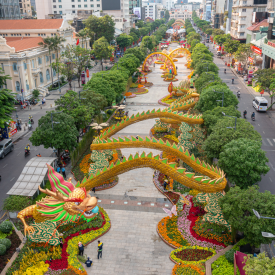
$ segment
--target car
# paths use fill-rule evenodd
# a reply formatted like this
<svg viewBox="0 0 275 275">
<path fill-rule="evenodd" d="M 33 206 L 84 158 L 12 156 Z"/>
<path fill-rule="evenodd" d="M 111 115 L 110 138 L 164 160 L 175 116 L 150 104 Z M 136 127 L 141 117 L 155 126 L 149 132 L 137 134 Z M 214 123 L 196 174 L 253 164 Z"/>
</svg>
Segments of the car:
<svg viewBox="0 0 275 275">
<path fill-rule="evenodd" d="M 264 112 L 267 110 L 268 106 L 268 100 L 263 97 L 256 97 L 253 99 L 252 106 L 259 112 L 261 111 Z"/>
<path fill-rule="evenodd" d="M 5 139 L 1 141 L 0 142 L 0 158 L 2 158 L 3 159 L 8 153 L 13 151 L 14 149 L 14 145 L 11 139 Z"/>
</svg>

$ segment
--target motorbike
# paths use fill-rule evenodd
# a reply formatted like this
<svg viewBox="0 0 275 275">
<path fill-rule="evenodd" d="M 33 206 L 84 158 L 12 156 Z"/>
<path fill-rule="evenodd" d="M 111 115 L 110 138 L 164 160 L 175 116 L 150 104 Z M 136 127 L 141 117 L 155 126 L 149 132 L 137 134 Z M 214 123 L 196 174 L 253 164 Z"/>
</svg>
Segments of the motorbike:
<svg viewBox="0 0 275 275">
<path fill-rule="evenodd" d="M 34 124 L 34 120 L 33 120 L 32 116 L 29 116 L 29 122 L 30 120 L 31 124 Z"/>
<path fill-rule="evenodd" d="M 25 157 L 29 155 L 30 153 L 30 151 L 25 149 Z"/>
<path fill-rule="evenodd" d="M 237 97 L 240 98 L 240 93 L 237 93 Z"/>
<path fill-rule="evenodd" d="M 69 152 L 65 152 L 61 154 L 60 158 L 64 163 L 68 163 L 70 160 L 70 156 Z"/>
<path fill-rule="evenodd" d="M 243 116 L 246 120 L 246 114 L 248 113 L 243 112 Z"/>
<path fill-rule="evenodd" d="M 224 71 L 224 74 L 226 74 L 226 68 Z"/>
<path fill-rule="evenodd" d="M 234 79 L 232 79 L 232 84 L 234 84 Z"/>
<path fill-rule="evenodd" d="M 28 130 L 31 130 L 32 128 L 32 124 L 28 124 Z"/>
<path fill-rule="evenodd" d="M 252 121 L 255 121 L 255 116 L 251 116 Z"/>
</svg>

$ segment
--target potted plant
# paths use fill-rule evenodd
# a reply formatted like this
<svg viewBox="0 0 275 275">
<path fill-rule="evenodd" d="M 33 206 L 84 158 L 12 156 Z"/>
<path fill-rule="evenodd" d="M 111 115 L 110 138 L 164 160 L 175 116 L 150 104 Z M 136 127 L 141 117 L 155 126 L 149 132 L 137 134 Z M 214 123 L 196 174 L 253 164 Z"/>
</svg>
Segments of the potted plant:
<svg viewBox="0 0 275 275">
<path fill-rule="evenodd" d="M 19 212 L 29 206 L 32 205 L 32 199 L 28 197 L 12 195 L 12 196 L 7 197 L 4 202 L 3 209 L 7 211 L 8 211 L 10 219 L 11 218 L 16 218 L 18 213 Z"/>
</svg>

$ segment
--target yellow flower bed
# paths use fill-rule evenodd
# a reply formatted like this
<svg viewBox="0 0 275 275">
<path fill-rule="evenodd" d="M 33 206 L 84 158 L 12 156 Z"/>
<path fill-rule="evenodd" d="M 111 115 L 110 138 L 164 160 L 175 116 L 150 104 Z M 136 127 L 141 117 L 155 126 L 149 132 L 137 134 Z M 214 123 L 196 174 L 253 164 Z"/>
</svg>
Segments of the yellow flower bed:
<svg viewBox="0 0 275 275">
<path fill-rule="evenodd" d="M 201 192 L 195 189 L 192 189 L 189 191 L 189 195 L 191 195 L 195 197 L 200 193 L 201 193 Z"/>
<path fill-rule="evenodd" d="M 165 135 L 164 137 L 172 140 L 178 143 L 179 141 L 177 137 L 173 135 Z"/>
<path fill-rule="evenodd" d="M 106 222 L 106 224 L 101 228 L 97 230 L 93 230 L 87 233 L 82 235 L 82 234 L 73 238 L 68 241 L 68 245 L 67 250 L 66 250 L 69 256 L 68 259 L 68 264 L 73 267 L 77 269 L 85 271 L 82 265 L 78 260 L 77 258 L 78 252 L 78 242 L 82 242 L 84 246 L 100 236 L 106 232 L 110 227 L 110 220 L 107 214 L 104 210 L 104 209 L 100 207 L 100 210 L 104 215 Z"/>
<path fill-rule="evenodd" d="M 29 268 L 27 268 L 26 272 L 23 273 L 23 275 L 42 275 L 46 272 L 48 271 L 49 265 L 50 264 L 46 264 L 42 261 L 39 262 L 35 265 Z"/>
<path fill-rule="evenodd" d="M 81 171 L 85 174 L 89 172 L 90 163 L 89 163 L 91 155 L 92 154 L 89 154 L 85 156 L 81 162 L 79 166 Z"/>
</svg>

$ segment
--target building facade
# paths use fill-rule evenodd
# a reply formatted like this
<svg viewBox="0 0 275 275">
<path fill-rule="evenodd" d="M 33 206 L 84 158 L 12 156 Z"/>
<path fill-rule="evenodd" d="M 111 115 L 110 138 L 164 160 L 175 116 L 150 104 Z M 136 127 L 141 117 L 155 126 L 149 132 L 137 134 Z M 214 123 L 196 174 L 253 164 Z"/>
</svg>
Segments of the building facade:
<svg viewBox="0 0 275 275">
<path fill-rule="evenodd" d="M 144 5 L 145 11 L 145 18 L 149 17 L 154 20 L 158 19 L 157 18 L 157 4 L 153 3 L 146 3 L 148 4 Z"/>
<path fill-rule="evenodd" d="M 193 7 L 192 3 L 187 3 L 189 4 L 176 4 L 174 10 L 170 11 L 170 19 L 183 19 L 181 20 L 191 19 L 192 17 L 192 13 Z"/>
<path fill-rule="evenodd" d="M 256 16 L 258 12 L 266 12 L 267 4 L 267 0 L 233 0 L 231 26 L 230 34 L 234 40 L 235 39 L 245 42 L 246 40 L 247 32 L 247 28 L 252 25 L 254 19 L 256 23 L 257 20 L 252 18 Z M 259 22 L 261 21 L 260 19 Z"/>
<path fill-rule="evenodd" d="M 31 4 L 31 0 L 19 0 L 20 9 L 21 17 L 26 17 L 31 18 L 32 16 Z"/>
<path fill-rule="evenodd" d="M 5 1 L 7 0 L 0 0 L 0 18 L 1 20 L 14 19 L 20 19 L 20 9 L 19 0 Z"/>
</svg>

